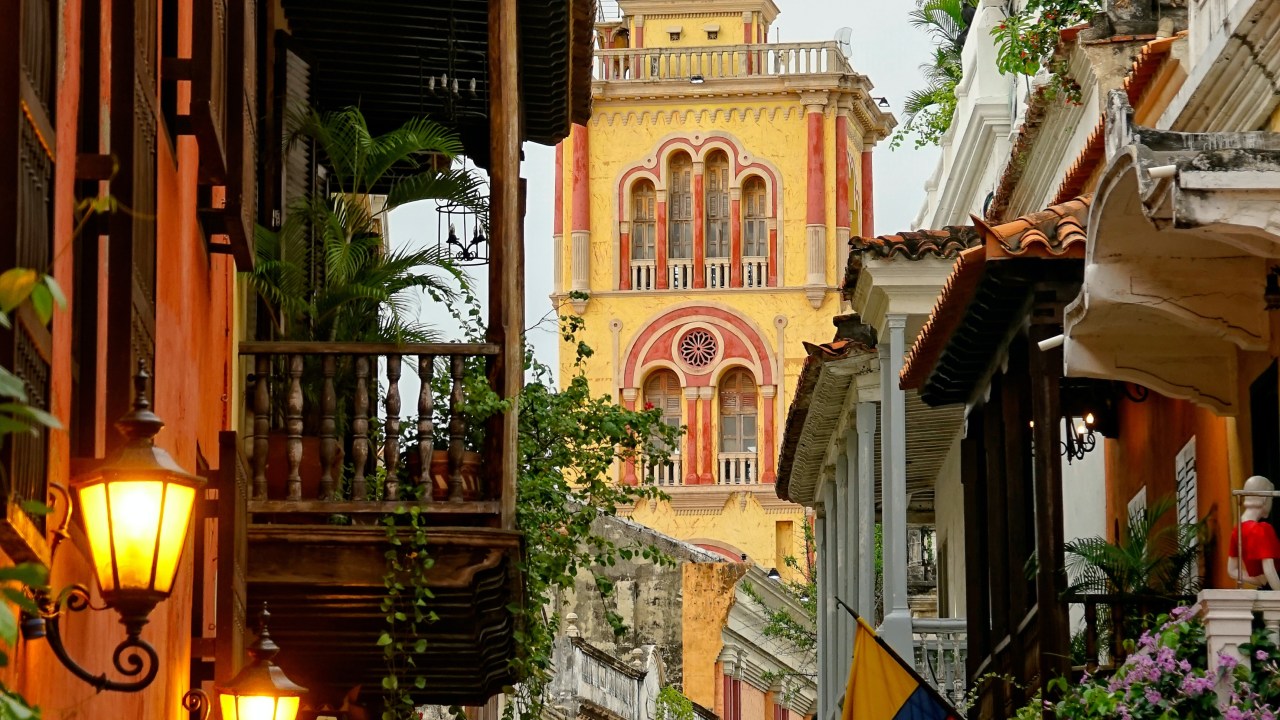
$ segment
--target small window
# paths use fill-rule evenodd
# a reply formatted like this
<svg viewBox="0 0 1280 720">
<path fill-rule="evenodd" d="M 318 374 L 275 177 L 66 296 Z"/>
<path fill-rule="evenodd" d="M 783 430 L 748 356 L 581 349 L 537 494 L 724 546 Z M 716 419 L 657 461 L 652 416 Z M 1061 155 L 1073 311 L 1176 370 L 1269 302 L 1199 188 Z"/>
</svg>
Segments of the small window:
<svg viewBox="0 0 1280 720">
<path fill-rule="evenodd" d="M 722 152 L 717 151 L 710 156 L 705 167 L 706 198 L 706 258 L 726 258 L 730 256 L 730 210 L 728 186 L 729 182 L 729 164 L 726 155 Z"/>
<path fill-rule="evenodd" d="M 718 31 L 707 31 L 707 40 L 718 40 Z"/>
<path fill-rule="evenodd" d="M 676 42 L 680 40 L 681 36 L 681 32 L 669 32 L 670 42 Z"/>
<path fill-rule="evenodd" d="M 751 375 L 746 370 L 736 369 L 727 374 L 722 380 L 719 387 L 721 440 L 720 451 L 724 453 L 752 453 L 757 451 L 757 415 L 758 395 L 755 383 Z"/>
<path fill-rule="evenodd" d="M 645 383 L 643 397 L 645 409 L 656 408 L 661 411 L 663 423 L 669 426 L 678 428 L 681 424 L 681 403 L 682 391 L 677 376 L 671 370 L 661 370 L 652 374 Z"/>
<path fill-rule="evenodd" d="M 631 260 L 652 260 L 655 256 L 655 220 L 656 194 L 653 184 L 646 179 L 636 183 L 632 191 L 631 232 Z"/>
<path fill-rule="evenodd" d="M 753 176 L 746 181 L 743 188 L 744 219 L 743 228 L 743 253 L 745 257 L 763 257 L 768 255 L 768 209 L 766 188 L 764 182 L 761 178 Z"/>
<path fill-rule="evenodd" d="M 692 162 L 688 154 L 679 153 L 671 158 L 669 170 L 668 223 L 668 257 L 672 259 L 692 259 L 693 235 L 693 225 Z"/>
</svg>

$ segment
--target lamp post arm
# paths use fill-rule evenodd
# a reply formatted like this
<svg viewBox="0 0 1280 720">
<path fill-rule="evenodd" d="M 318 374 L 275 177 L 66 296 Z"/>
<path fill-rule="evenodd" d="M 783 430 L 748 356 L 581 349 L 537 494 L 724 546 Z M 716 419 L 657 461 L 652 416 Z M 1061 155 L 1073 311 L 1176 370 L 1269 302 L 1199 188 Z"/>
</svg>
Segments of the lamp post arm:
<svg viewBox="0 0 1280 720">
<path fill-rule="evenodd" d="M 42 615 L 46 622 L 46 637 L 49 647 L 61 663 L 77 677 L 99 691 L 138 692 L 149 686 L 157 677 L 160 664 L 158 654 L 151 645 L 131 631 L 112 653 L 112 662 L 117 672 L 123 676 L 136 679 L 128 681 L 111 680 L 105 673 L 95 674 L 83 668 L 68 653 L 61 638 L 60 621 L 65 611 L 78 611 L 90 609 L 88 591 L 83 585 L 74 585 L 61 592 L 57 601 L 42 593 L 35 599 L 42 609 Z"/>
<path fill-rule="evenodd" d="M 182 707 L 190 713 L 199 713 L 199 720 L 208 720 L 211 714 L 212 708 L 211 698 L 203 689 L 195 688 L 187 691 L 182 698 Z"/>
</svg>

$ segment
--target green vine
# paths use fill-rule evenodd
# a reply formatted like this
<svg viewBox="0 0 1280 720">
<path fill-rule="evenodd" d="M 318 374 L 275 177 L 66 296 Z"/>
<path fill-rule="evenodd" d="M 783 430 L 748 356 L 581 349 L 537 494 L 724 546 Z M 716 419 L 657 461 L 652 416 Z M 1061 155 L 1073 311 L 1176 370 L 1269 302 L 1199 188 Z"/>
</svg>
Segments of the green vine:
<svg viewBox="0 0 1280 720">
<path fill-rule="evenodd" d="M 1102 0 L 1029 0 L 1023 9 L 1010 15 L 991 31 L 997 42 L 997 66 L 1003 74 L 1035 75 L 1043 66 L 1049 70 L 1049 82 L 1046 92 L 1050 98 L 1063 97 L 1068 103 L 1079 104 L 1082 100 L 1080 83 L 1070 75 L 1067 59 L 1057 54 L 1062 31 L 1089 21 L 1102 9 Z"/>
<path fill-rule="evenodd" d="M 695 720 L 696 716 L 692 702 L 678 690 L 671 686 L 664 686 L 659 692 L 656 701 L 654 720 Z"/>
<path fill-rule="evenodd" d="M 411 693 L 425 689 L 427 668 L 420 666 L 418 661 L 426 653 L 427 643 L 425 636 L 427 626 L 437 620 L 436 614 L 428 608 L 434 596 L 428 585 L 428 574 L 434 563 L 428 552 L 426 524 L 419 505 L 397 507 L 396 512 L 383 518 L 388 543 L 393 546 L 385 552 L 386 566 L 384 585 L 386 592 L 381 604 L 387 626 L 377 642 L 383 651 L 388 673 L 381 680 L 386 702 L 381 720 L 399 720 L 411 716 L 416 708 Z"/>
<path fill-rule="evenodd" d="M 920 66 L 925 80 L 925 86 L 908 94 L 903 106 L 904 121 L 891 139 L 891 147 L 898 148 L 910 136 L 915 135 L 914 146 L 938 145 L 952 124 L 957 104 L 956 89 L 962 78 L 963 72 L 961 54 L 967 27 L 966 10 L 973 11 L 968 0 L 917 0 L 916 6 L 909 15 L 909 24 L 929 34 L 934 44 L 932 60 Z"/>
</svg>

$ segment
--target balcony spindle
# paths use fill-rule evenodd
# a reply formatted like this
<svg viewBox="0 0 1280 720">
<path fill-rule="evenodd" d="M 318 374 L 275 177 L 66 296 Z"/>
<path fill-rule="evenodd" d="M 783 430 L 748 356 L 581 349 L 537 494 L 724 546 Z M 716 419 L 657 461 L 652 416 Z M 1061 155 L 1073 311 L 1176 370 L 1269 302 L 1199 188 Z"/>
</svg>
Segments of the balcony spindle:
<svg viewBox="0 0 1280 720">
<path fill-rule="evenodd" d="M 252 494 L 254 499 L 266 499 L 268 491 L 266 473 L 269 442 L 271 402 L 269 385 L 271 370 L 271 360 L 269 356 L 261 355 L 255 358 L 254 404 L 253 477 Z"/>
<path fill-rule="evenodd" d="M 337 453 L 336 424 L 335 416 L 336 410 L 336 395 L 334 385 L 334 378 L 336 370 L 336 358 L 331 355 L 323 357 L 322 366 L 323 383 L 321 400 L 320 451 L 322 471 L 320 483 L 320 499 L 325 500 L 335 500 L 335 487 L 334 465 Z"/>
<path fill-rule="evenodd" d="M 287 499 L 294 501 L 301 499 L 301 481 L 300 468 L 302 456 L 303 410 L 303 394 L 301 384 L 301 378 L 303 371 L 303 358 L 300 354 L 289 355 L 289 387 L 286 403 L 286 421 L 287 439 L 286 450 L 288 466 L 287 485 Z"/>
<path fill-rule="evenodd" d="M 463 376 L 464 358 L 455 354 L 451 359 L 451 390 L 449 434 L 450 440 L 448 451 L 449 493 L 448 499 L 452 502 L 460 502 L 463 498 L 462 462 L 464 449 L 465 423 L 462 414 L 462 406 L 464 402 Z"/>
<path fill-rule="evenodd" d="M 1097 669 L 1099 650 L 1098 643 L 1097 604 L 1087 599 L 1084 605 L 1086 667 L 1090 673 Z"/>
<path fill-rule="evenodd" d="M 398 474 L 400 449 L 399 444 L 401 401 L 399 385 L 402 369 L 402 358 L 398 355 L 387 355 L 387 368 L 388 386 L 386 398 L 386 415 L 384 449 L 384 466 L 386 474 L 386 500 L 399 500 Z"/>
<path fill-rule="evenodd" d="M 418 484 L 425 486 L 425 497 L 429 497 L 432 489 L 431 462 L 434 449 L 433 400 L 432 386 L 434 365 L 434 356 L 424 354 L 418 356 L 418 374 L 420 382 L 418 409 L 417 437 L 420 462 L 420 473 L 417 479 Z"/>
<path fill-rule="evenodd" d="M 355 362 L 356 386 L 354 401 L 352 456 L 354 469 L 353 484 L 353 499 L 360 501 L 368 499 L 365 475 L 369 452 L 368 428 L 369 396 L 368 382 L 369 374 L 369 359 L 365 356 L 358 356 Z"/>
</svg>

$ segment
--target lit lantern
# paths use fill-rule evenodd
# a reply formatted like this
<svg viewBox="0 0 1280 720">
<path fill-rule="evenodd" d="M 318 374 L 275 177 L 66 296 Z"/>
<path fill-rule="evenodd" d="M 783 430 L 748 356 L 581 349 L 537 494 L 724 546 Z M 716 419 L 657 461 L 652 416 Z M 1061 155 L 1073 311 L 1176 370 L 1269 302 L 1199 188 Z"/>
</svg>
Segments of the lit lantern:
<svg viewBox="0 0 1280 720">
<path fill-rule="evenodd" d="M 217 688 L 221 710 L 222 720 L 295 720 L 300 706 L 301 695 L 307 693 L 306 689 L 292 682 L 273 661 L 280 649 L 270 637 L 267 625 L 269 614 L 264 603 L 261 615 L 261 628 L 258 638 L 248 651 L 252 661 L 224 686 Z"/>
<path fill-rule="evenodd" d="M 136 637 L 154 606 L 169 596 L 186 542 L 194 501 L 205 480 L 183 470 L 164 449 L 155 446 L 154 438 L 164 424 L 152 411 L 147 396 L 148 372 L 141 366 L 135 378 L 135 398 L 132 410 L 116 423 L 127 442 L 98 468 L 77 480 L 78 506 L 90 544 L 94 568 L 104 602 L 119 612 L 130 635 Z"/>
</svg>

